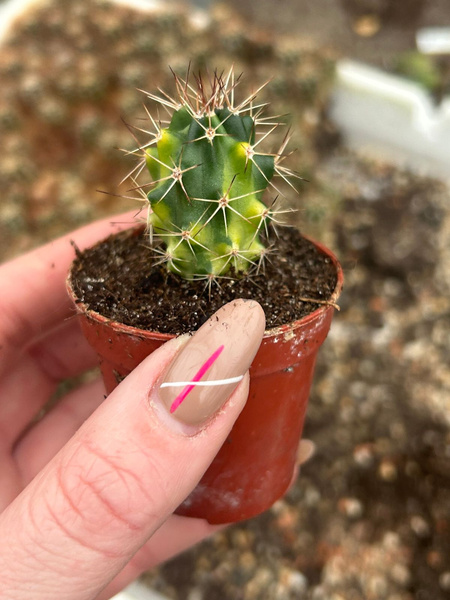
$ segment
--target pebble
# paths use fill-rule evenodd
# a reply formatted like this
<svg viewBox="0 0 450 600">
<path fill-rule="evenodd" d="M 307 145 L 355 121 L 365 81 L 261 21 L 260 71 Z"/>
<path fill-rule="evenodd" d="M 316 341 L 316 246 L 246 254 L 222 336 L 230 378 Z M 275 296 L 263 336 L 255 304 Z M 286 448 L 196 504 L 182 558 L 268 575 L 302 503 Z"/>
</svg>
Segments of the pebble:
<svg viewBox="0 0 450 600">
<path fill-rule="evenodd" d="M 421 469 L 419 464 L 416 461 L 410 460 L 406 462 L 405 468 L 405 472 L 407 476 L 412 478 L 416 478 L 420 477 L 421 473 Z"/>
<path fill-rule="evenodd" d="M 298 571 L 290 571 L 287 578 L 287 585 L 289 589 L 293 592 L 297 594 L 302 594 L 306 592 L 308 587 L 308 581 L 304 574 Z"/>
<path fill-rule="evenodd" d="M 384 597 L 387 592 L 388 588 L 388 583 L 385 577 L 380 575 L 374 575 L 368 579 L 367 584 L 366 590 L 369 596 L 375 598 L 380 598 Z"/>
<path fill-rule="evenodd" d="M 277 526 L 282 530 L 293 530 L 297 524 L 299 520 L 299 515 L 297 510 L 293 507 L 288 507 L 286 510 L 279 514 L 276 520 Z"/>
<path fill-rule="evenodd" d="M 396 563 L 392 568 L 390 573 L 392 580 L 398 584 L 403 587 L 407 587 L 411 580 L 411 574 L 408 568 L 404 564 Z"/>
<path fill-rule="evenodd" d="M 317 506 L 321 499 L 321 494 L 318 488 L 310 484 L 305 491 L 303 500 L 305 505 L 310 508 Z"/>
<path fill-rule="evenodd" d="M 430 536 L 430 527 L 424 518 L 419 515 L 413 515 L 410 520 L 410 524 L 411 528 L 416 535 L 420 538 L 424 539 Z"/>
<path fill-rule="evenodd" d="M 447 572 L 442 573 L 439 578 L 439 584 L 441 588 L 442 589 L 447 592 L 448 591 L 450 591 L 450 571 L 445 571 Z"/>
<path fill-rule="evenodd" d="M 231 537 L 233 545 L 234 546 L 242 551 L 246 550 L 250 548 L 253 542 L 254 538 L 252 532 L 244 529 L 237 528 L 233 530 Z"/>
<path fill-rule="evenodd" d="M 308 587 L 308 579 L 299 571 L 295 571 L 285 567 L 282 567 L 278 574 L 278 584 L 275 596 L 276 596 L 277 600 L 279 596 L 286 595 L 291 599 L 293 592 L 296 598 L 305 593 Z"/>
<path fill-rule="evenodd" d="M 314 587 L 312 591 L 312 600 L 327 600 L 328 595 L 322 585 L 317 585 L 319 586 Z"/>
<path fill-rule="evenodd" d="M 249 598 L 253 598 L 262 593 L 273 581 L 273 575 L 271 570 L 265 567 L 260 567 L 262 568 L 258 568 L 253 577 L 246 585 L 246 591 Z"/>
<path fill-rule="evenodd" d="M 397 467 L 391 460 L 387 459 L 383 459 L 379 466 L 378 470 L 378 474 L 380 478 L 384 481 L 389 482 L 393 482 L 397 479 L 398 475 Z"/>
<path fill-rule="evenodd" d="M 435 550 L 431 550 L 427 553 L 426 557 L 426 561 L 428 566 L 435 570 L 439 570 L 442 566 L 444 562 L 444 558 L 442 554 L 439 552 Z"/>
<path fill-rule="evenodd" d="M 393 550 L 393 551 L 397 550 L 400 546 L 401 543 L 399 534 L 395 532 L 391 531 L 389 531 L 384 534 L 382 541 L 383 546 L 388 550 Z"/>
<path fill-rule="evenodd" d="M 345 514 L 348 518 L 353 519 L 358 519 L 363 515 L 364 509 L 361 501 L 356 498 L 350 497 L 346 497 L 340 499 L 338 503 L 338 507 L 341 513 Z"/>
<path fill-rule="evenodd" d="M 249 551 L 245 551 L 240 554 L 239 559 L 239 565 L 241 572 L 247 575 L 252 574 L 256 566 L 256 558 L 255 554 Z"/>
<path fill-rule="evenodd" d="M 365 468 L 369 468 L 373 465 L 374 461 L 374 454 L 373 447 L 369 444 L 362 444 L 355 447 L 353 453 L 353 457 L 355 462 L 361 467 Z"/>
</svg>

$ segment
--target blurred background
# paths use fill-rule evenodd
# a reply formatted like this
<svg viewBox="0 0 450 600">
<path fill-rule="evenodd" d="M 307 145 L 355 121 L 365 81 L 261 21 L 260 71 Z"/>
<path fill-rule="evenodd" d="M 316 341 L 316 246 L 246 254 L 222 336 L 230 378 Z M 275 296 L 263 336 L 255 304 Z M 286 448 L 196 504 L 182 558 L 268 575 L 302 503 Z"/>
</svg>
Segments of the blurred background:
<svg viewBox="0 0 450 600">
<path fill-rule="evenodd" d="M 65 0 L 20 1 L 0 1 L 0 260 L 7 259 L 86 222 L 136 206 L 120 182 L 134 164 L 122 153 L 137 146 L 126 123 L 145 127 L 144 95 L 139 90 L 174 89 L 170 67 L 178 72 L 228 69 L 232 63 L 242 76 L 242 95 L 271 79 L 263 94 L 272 114 L 283 114 L 292 130 L 290 165 L 308 181 L 299 184 L 299 195 L 287 194 L 295 211 L 294 224 L 333 248 L 344 266 L 346 285 L 332 329 L 319 360 L 304 434 L 317 444 L 317 452 L 288 496 L 259 518 L 233 527 L 144 577 L 146 582 L 169 599 L 182 600 L 443 600 L 450 597 L 450 200 L 447 167 L 450 154 L 450 5 L 448 0 L 278 0 L 212 2 Z M 442 38 L 437 52 L 423 49 L 417 39 L 436 40 L 438 26 Z"/>
</svg>

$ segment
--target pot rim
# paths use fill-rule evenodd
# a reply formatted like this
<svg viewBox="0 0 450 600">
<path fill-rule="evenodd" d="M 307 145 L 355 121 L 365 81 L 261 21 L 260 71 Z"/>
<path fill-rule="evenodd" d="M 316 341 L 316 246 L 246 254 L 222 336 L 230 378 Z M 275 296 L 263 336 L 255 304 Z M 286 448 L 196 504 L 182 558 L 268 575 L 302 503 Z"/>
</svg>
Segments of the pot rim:
<svg viewBox="0 0 450 600">
<path fill-rule="evenodd" d="M 334 308 L 343 288 L 343 270 L 341 265 L 335 254 L 323 244 L 306 235 L 301 234 L 303 237 L 314 244 L 317 248 L 331 260 L 336 270 L 336 286 L 329 300 L 324 304 L 309 314 L 295 321 L 265 330 L 263 339 L 274 337 L 284 334 L 289 331 L 293 331 L 301 327 L 306 327 L 313 322 L 318 319 L 327 311 Z M 176 337 L 180 334 L 161 333 L 157 331 L 147 330 L 124 324 L 120 322 L 111 320 L 100 313 L 88 308 L 85 303 L 78 301 L 72 285 L 72 270 L 70 270 L 66 281 L 66 286 L 70 295 L 75 302 L 77 309 L 82 312 L 89 318 L 103 324 L 106 324 L 114 330 L 139 337 L 147 337 L 149 336 L 167 341 Z"/>
</svg>

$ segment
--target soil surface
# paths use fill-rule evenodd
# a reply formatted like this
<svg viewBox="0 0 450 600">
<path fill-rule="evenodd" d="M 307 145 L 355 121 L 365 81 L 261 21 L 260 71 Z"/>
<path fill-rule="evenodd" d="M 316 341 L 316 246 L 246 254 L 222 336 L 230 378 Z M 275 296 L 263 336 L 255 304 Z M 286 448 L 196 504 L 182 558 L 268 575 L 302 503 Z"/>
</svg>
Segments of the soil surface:
<svg viewBox="0 0 450 600">
<path fill-rule="evenodd" d="M 251 298 L 258 301 L 265 311 L 267 328 L 271 328 L 290 323 L 308 314 L 330 299 L 335 289 L 337 280 L 335 266 L 329 257 L 319 251 L 315 245 L 301 236 L 295 229 L 285 229 L 282 236 L 271 240 L 275 250 L 256 273 L 233 278 L 229 275 L 211 280 L 187 281 L 167 271 L 164 264 L 157 265 L 142 229 L 136 229 L 118 234 L 79 254 L 72 270 L 72 284 L 79 301 L 83 302 L 88 308 L 112 320 L 139 328 L 163 333 L 180 334 L 196 330 L 217 310 L 226 303 L 237 298 Z M 318 304 L 305 299 L 319 300 Z"/>
</svg>

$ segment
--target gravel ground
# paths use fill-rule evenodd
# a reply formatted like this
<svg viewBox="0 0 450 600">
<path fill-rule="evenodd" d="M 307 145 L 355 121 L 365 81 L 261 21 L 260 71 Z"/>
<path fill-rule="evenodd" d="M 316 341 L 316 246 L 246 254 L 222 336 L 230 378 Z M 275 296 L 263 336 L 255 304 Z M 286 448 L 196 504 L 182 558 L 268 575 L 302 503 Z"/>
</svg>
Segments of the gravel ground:
<svg viewBox="0 0 450 600">
<path fill-rule="evenodd" d="M 320 357 L 305 432 L 317 445 L 317 452 L 288 496 L 259 518 L 232 527 L 146 576 L 151 585 L 175 600 L 443 600 L 450 597 L 450 381 L 447 364 L 450 353 L 450 193 L 443 184 L 378 163 L 366 162 L 339 146 L 339 135 L 324 116 L 331 78 L 334 54 L 287 36 L 280 39 L 241 20 L 223 6 L 216 7 L 210 26 L 200 28 L 179 9 L 147 16 L 96 1 L 62 3 L 55 0 L 25 15 L 0 52 L 0 134 L 3 150 L 0 160 L 2 195 L 0 210 L 0 256 L 5 259 L 96 217 L 130 206 L 130 201 L 96 193 L 98 188 L 115 194 L 127 167 L 115 147 L 131 148 L 134 143 L 119 116 L 131 121 L 141 110 L 142 97 L 133 89 L 172 85 L 167 63 L 183 72 L 190 58 L 194 65 L 225 66 L 234 61 L 237 71 L 244 71 L 249 88 L 276 74 L 267 94 L 275 113 L 291 112 L 295 132 L 293 164 L 308 180 L 296 202 L 298 226 L 331 246 L 341 258 L 347 279 L 340 309 Z"/>
<path fill-rule="evenodd" d="M 201 599 L 420 600 L 441 600 L 450 597 L 450 517 L 450 380 L 447 367 L 450 350 L 448 230 L 449 214 L 449 191 L 438 182 L 416 178 L 385 165 L 367 164 L 339 148 L 320 163 L 317 175 L 324 186 L 331 186 L 339 197 L 339 210 L 326 217 L 328 232 L 343 261 L 347 281 L 340 309 L 320 356 L 304 434 L 314 440 L 318 448 L 316 456 L 305 466 L 296 487 L 268 513 L 244 525 L 238 525 L 160 569 L 150 580 L 173 599 Z"/>
</svg>

